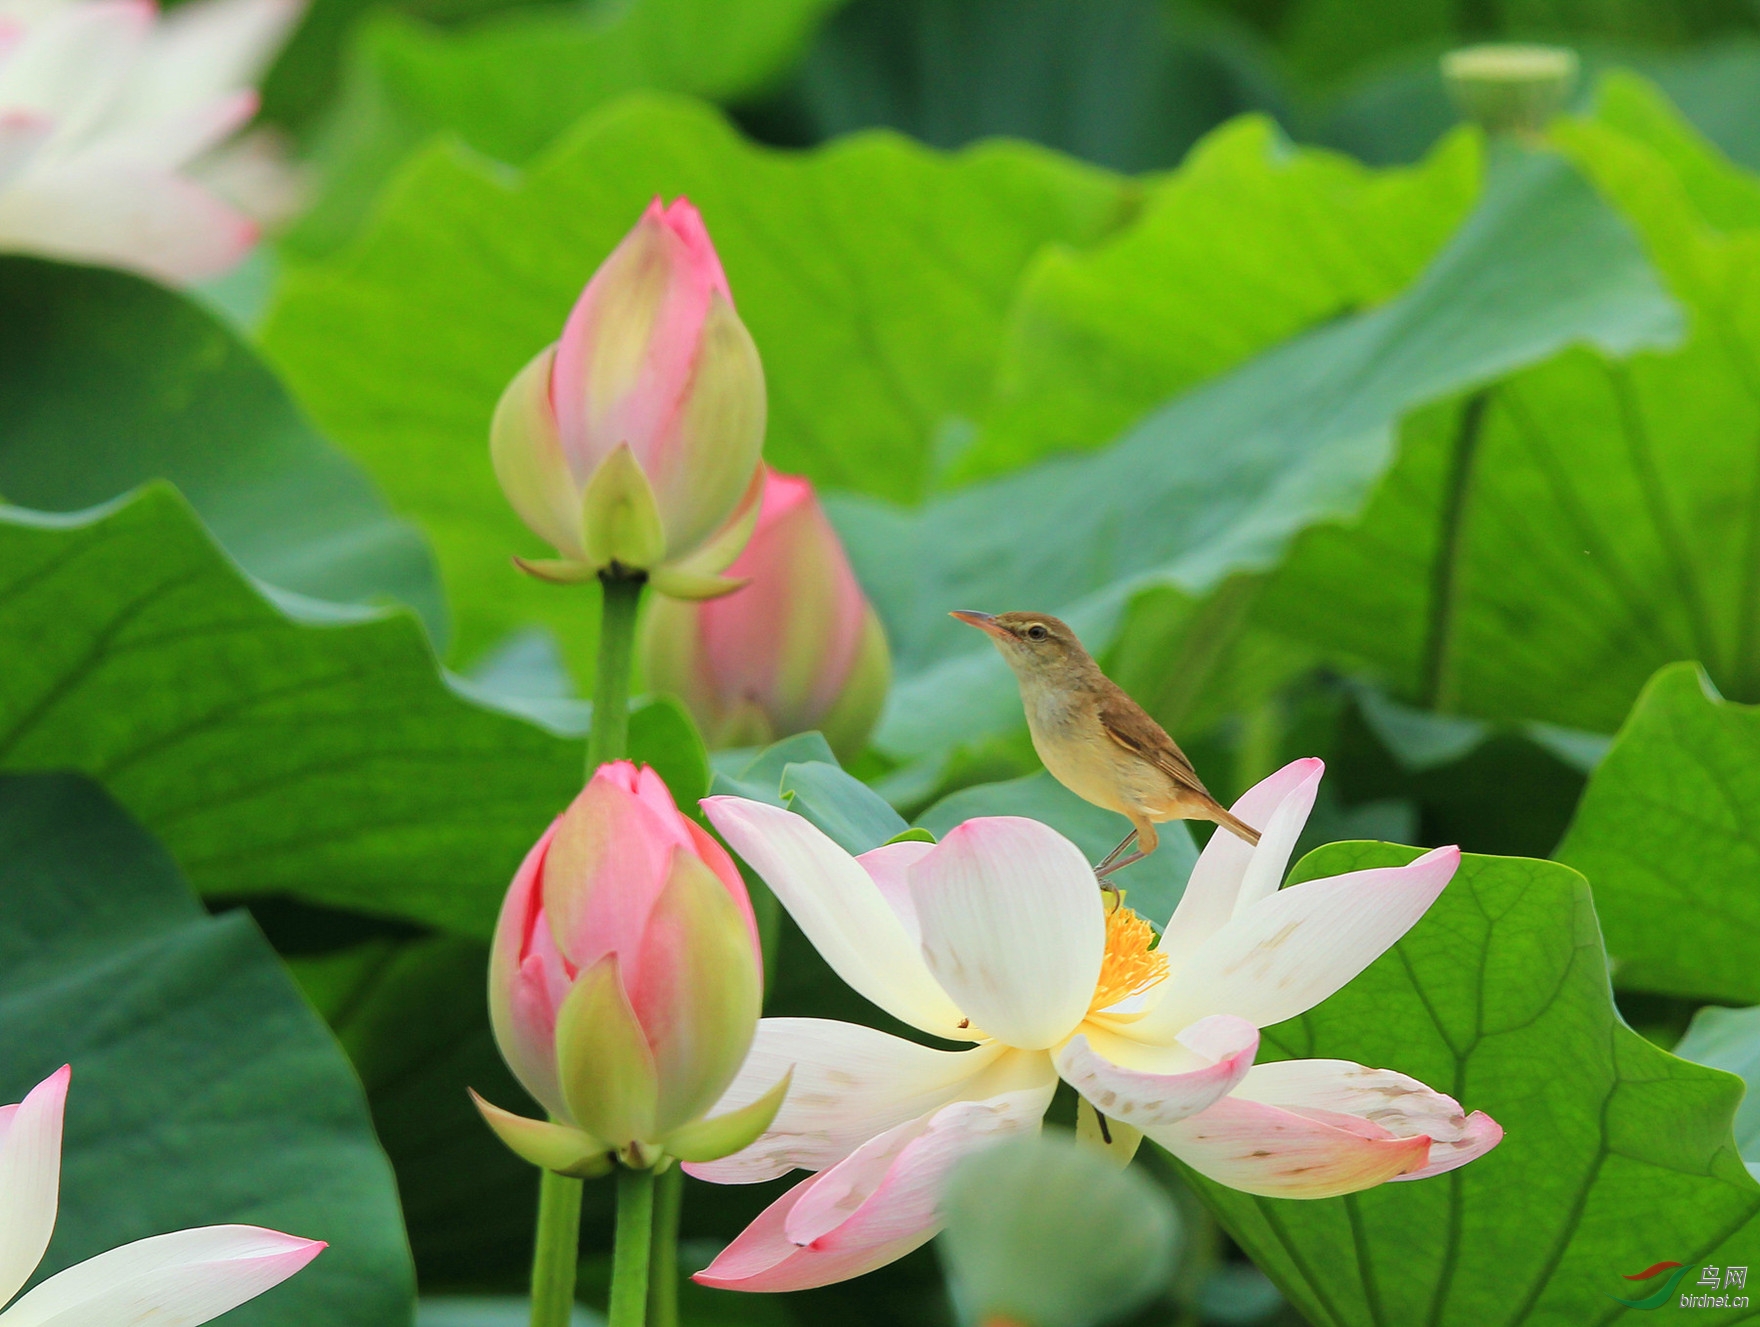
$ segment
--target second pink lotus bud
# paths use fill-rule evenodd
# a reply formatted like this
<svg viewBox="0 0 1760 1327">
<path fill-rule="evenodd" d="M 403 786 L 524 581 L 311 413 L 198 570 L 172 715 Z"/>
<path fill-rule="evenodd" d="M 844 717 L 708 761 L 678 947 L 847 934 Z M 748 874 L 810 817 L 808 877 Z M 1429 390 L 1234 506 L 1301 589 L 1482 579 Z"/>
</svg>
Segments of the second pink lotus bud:
<svg viewBox="0 0 1760 1327">
<path fill-rule="evenodd" d="M 642 1168 L 668 1156 L 691 1161 L 736 1151 L 767 1127 L 786 1090 L 786 1080 L 753 1106 L 712 1119 L 703 1118 L 733 1080 L 752 1041 L 760 1009 L 762 984 L 758 939 L 743 881 L 724 849 L 678 809 L 655 771 L 621 761 L 603 766 L 529 853 L 509 889 L 496 930 L 489 975 L 490 1014 L 496 1042 L 517 1079 L 550 1115 L 546 1121 L 524 1118 L 478 1100 L 486 1121 L 516 1154 L 547 1169 L 578 1176 L 605 1173 L 614 1159 Z"/>
<path fill-rule="evenodd" d="M 880 712 L 891 678 L 887 642 L 877 615 L 865 598 L 836 533 L 806 479 L 770 471 L 754 536 L 727 573 L 750 583 L 733 594 L 703 603 L 656 602 L 645 627 L 643 662 L 649 688 L 683 698 L 714 746 L 762 745 L 794 733 L 818 729 L 842 759 L 859 753 Z"/>
</svg>

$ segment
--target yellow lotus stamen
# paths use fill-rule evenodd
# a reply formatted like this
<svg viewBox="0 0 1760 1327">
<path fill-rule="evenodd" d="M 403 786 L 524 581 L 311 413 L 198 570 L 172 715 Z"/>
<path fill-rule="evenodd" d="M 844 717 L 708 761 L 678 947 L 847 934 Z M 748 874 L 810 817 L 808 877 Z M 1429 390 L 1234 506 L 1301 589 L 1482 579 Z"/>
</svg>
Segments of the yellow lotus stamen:
<svg viewBox="0 0 1760 1327">
<path fill-rule="evenodd" d="M 1151 988 L 1166 978 L 1168 970 L 1167 957 L 1151 948 L 1156 936 L 1150 924 L 1130 909 L 1119 904 L 1109 910 L 1106 920 L 1106 943 L 1101 970 L 1089 1011 L 1102 1011 Z"/>
</svg>

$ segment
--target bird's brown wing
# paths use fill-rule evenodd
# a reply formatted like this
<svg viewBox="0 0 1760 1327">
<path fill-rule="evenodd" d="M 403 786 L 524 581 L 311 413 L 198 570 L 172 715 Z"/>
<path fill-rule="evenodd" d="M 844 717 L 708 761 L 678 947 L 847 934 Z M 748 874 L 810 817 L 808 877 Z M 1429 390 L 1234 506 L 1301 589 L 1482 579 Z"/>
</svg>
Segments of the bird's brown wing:
<svg viewBox="0 0 1760 1327">
<path fill-rule="evenodd" d="M 1156 722 L 1121 690 L 1103 697 L 1098 708 L 1102 727 L 1113 742 L 1162 771 L 1179 787 L 1213 801 L 1191 763 L 1177 745 Z"/>
</svg>

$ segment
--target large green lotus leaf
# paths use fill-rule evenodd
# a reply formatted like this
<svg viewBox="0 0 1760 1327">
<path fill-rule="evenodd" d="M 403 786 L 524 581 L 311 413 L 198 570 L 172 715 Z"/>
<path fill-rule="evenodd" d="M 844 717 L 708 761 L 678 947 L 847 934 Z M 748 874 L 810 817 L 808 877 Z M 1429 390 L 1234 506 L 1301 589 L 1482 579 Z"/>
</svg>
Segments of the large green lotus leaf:
<svg viewBox="0 0 1760 1327">
<path fill-rule="evenodd" d="M 410 1320 L 414 1281 L 390 1168 L 374 1137 L 359 1085 L 344 1056 L 245 913 L 210 918 L 197 904 L 169 856 L 95 785 L 77 775 L 0 775 L 0 1102 L 13 1102 L 64 1062 L 72 1064 L 57 1229 L 41 1271 L 45 1275 L 130 1241 L 191 1226 L 245 1222 L 329 1242 L 330 1247 L 291 1280 L 226 1317 L 239 1327 L 404 1327 Z"/>
<path fill-rule="evenodd" d="M 1603 118 L 1561 126 L 1557 139 L 1637 227 L 1656 266 L 1690 314 L 1691 337 L 1677 352 L 1640 354 L 1623 363 L 1582 350 L 1498 384 L 1467 406 L 1432 412 L 1406 433 L 1400 458 L 1360 521 L 1348 529 L 1315 530 L 1301 542 L 1260 602 L 1260 622 L 1331 652 L 1370 663 L 1411 700 L 1496 720 L 1538 720 L 1584 730 L 1612 732 L 1651 673 L 1667 662 L 1696 657 L 1729 696 L 1760 700 L 1760 587 L 1751 570 L 1756 529 L 1754 442 L 1760 418 L 1760 186 L 1698 144 L 1653 93 L 1629 77 L 1610 86 Z M 1646 138 L 1623 126 L 1641 122 Z"/>
<path fill-rule="evenodd" d="M 1260 1058 L 1340 1058 L 1403 1071 L 1492 1116 L 1507 1132 L 1496 1150 L 1446 1175 L 1316 1202 L 1248 1196 L 1186 1173 L 1227 1229 L 1313 1323 L 1325 1327 L 1400 1325 L 1576 1327 L 1611 1322 L 1624 1312 L 1609 1296 L 1636 1297 L 1627 1276 L 1660 1262 L 1749 1262 L 1760 1239 L 1760 1189 L 1738 1156 L 1731 1128 L 1742 1085 L 1736 1077 L 1675 1058 L 1631 1031 L 1614 1007 L 1588 882 L 1567 867 L 1541 860 L 1467 856 L 1449 887 L 1408 935 L 1339 992 L 1306 1014 L 1265 1031 Z M 1410 861 L 1418 849 L 1352 842 L 1321 848 L 1298 863 L 1291 881 Z M 1708 1323 L 1746 1320 L 1746 1310 L 1703 1313 Z"/>
<path fill-rule="evenodd" d="M 393 1165 L 418 1272 L 423 1287 L 492 1285 L 529 1259 L 538 1173 L 506 1149 L 484 1124 L 466 1092 L 472 1088 L 501 1107 L 534 1117 L 541 1114 L 505 1068 L 490 1035 L 485 999 L 486 945 L 453 935 L 406 940 L 378 940 L 341 951 L 292 958 L 290 965 L 317 1009 L 326 1017 L 363 1080 L 376 1127 Z"/>
<path fill-rule="evenodd" d="M 1293 537 L 1311 524 L 1348 517 L 1359 509 L 1392 459 L 1395 428 L 1405 414 L 1588 342 L 1615 356 L 1676 338 L 1678 317 L 1628 227 L 1561 158 L 1512 147 L 1496 156 L 1479 206 L 1419 279 L 1398 299 L 1298 337 L 1168 404 L 1110 447 L 966 487 L 910 513 L 875 501 L 841 500 L 832 508 L 856 565 L 888 626 L 897 678 L 876 744 L 897 754 L 918 755 L 1020 723 L 1014 683 L 987 641 L 946 618 L 947 609 L 1040 609 L 1068 618 L 1092 648 L 1108 645 L 1124 607 L 1145 588 L 1167 587 L 1192 600 L 1207 599 L 1233 577 L 1274 566 Z"/>
<path fill-rule="evenodd" d="M 355 232 L 384 182 L 409 152 L 435 133 L 452 132 L 473 148 L 508 164 L 523 164 L 584 115 L 623 94 L 643 89 L 678 92 L 716 101 L 737 100 L 758 91 L 794 60 L 824 12 L 842 0 L 638 0 L 616 8 L 538 7 L 500 14 L 465 29 L 439 29 L 393 13 L 369 20 L 356 37 L 343 98 L 334 109 L 318 159 L 326 181 L 319 198 L 285 242 L 295 251 L 307 255 L 329 250 Z"/>
<path fill-rule="evenodd" d="M 345 602 L 394 598 L 417 608 L 439 639 L 444 637 L 444 613 L 431 556 L 416 530 L 391 516 L 364 474 L 320 438 L 255 352 L 208 312 L 181 296 L 131 274 L 0 255 L 0 492 L 9 502 L 42 510 L 73 511 L 97 505 L 158 477 L 176 482 L 226 549 L 253 575 L 296 593 Z"/>
<path fill-rule="evenodd" d="M 1754 834 L 1760 819 L 1760 708 L 1723 701 L 1693 663 L 1663 668 L 1643 691 L 1612 747 L 1589 781 L 1571 826 L 1555 855 L 1592 879 L 1617 982 L 1621 987 L 1727 1002 L 1760 1003 L 1760 845 Z"/>
<path fill-rule="evenodd" d="M 1029 268 L 1007 328 L 995 389 L 974 444 L 952 469 L 957 480 L 1004 472 L 1046 454 L 1101 446 L 1174 395 L 1311 326 L 1384 302 L 1409 284 L 1457 228 L 1479 194 L 1481 167 L 1478 139 L 1458 134 L 1417 167 L 1374 172 L 1339 154 L 1292 148 L 1270 120 L 1248 116 L 1204 139 L 1179 172 L 1151 194 L 1137 223 L 1088 252 L 1049 248 Z"/>
<path fill-rule="evenodd" d="M 508 881 L 529 846 L 581 785 L 581 727 L 546 726 L 488 702 L 483 692 L 443 675 L 413 615 L 266 596 L 238 572 L 171 488 L 156 486 L 105 509 L 63 517 L 0 507 L 0 646 L 9 662 L 0 676 L 0 770 L 77 769 L 97 779 L 166 845 L 200 891 L 228 897 L 275 894 L 487 937 Z M 707 783 L 700 741 L 670 703 L 631 718 L 640 759 L 663 769 L 687 795 Z M 533 705 L 530 714 L 579 720 L 579 707 Z"/>
<path fill-rule="evenodd" d="M 1021 144 L 990 144 L 948 157 L 885 133 L 865 134 L 804 155 L 748 145 L 710 108 L 645 95 L 625 100 L 595 116 L 518 178 L 445 145 L 423 152 L 398 176 L 372 226 L 346 254 L 289 276 L 263 335 L 267 349 L 322 425 L 373 473 L 398 510 L 421 523 L 436 548 L 457 632 L 456 657 L 473 658 L 514 627 L 537 620 L 556 624 L 578 675 L 590 672 L 591 634 L 581 632 L 571 597 L 517 575 L 508 555 L 545 553 L 504 503 L 492 474 L 486 440 L 491 411 L 508 380 L 541 347 L 556 338 L 581 287 L 654 195 L 688 194 L 702 210 L 728 272 L 733 294 L 764 358 L 771 406 L 767 458 L 822 483 L 905 500 L 925 491 L 938 428 L 975 412 L 987 389 L 1003 318 L 1020 270 L 1043 243 L 1092 241 L 1120 218 L 1128 193 L 1118 179 Z"/>
</svg>

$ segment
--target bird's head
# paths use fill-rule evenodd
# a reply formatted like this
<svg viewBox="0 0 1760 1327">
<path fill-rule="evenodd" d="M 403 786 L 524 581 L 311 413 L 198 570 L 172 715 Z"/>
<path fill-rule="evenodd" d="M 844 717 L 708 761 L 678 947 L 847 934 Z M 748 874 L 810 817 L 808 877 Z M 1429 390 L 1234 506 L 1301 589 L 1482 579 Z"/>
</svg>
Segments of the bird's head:
<svg viewBox="0 0 1760 1327">
<path fill-rule="evenodd" d="M 956 609 L 949 615 L 988 634 L 1013 670 L 1022 677 L 1057 681 L 1080 674 L 1094 665 L 1070 626 L 1057 618 L 1044 613 L 1017 611 L 993 615 Z"/>
</svg>

